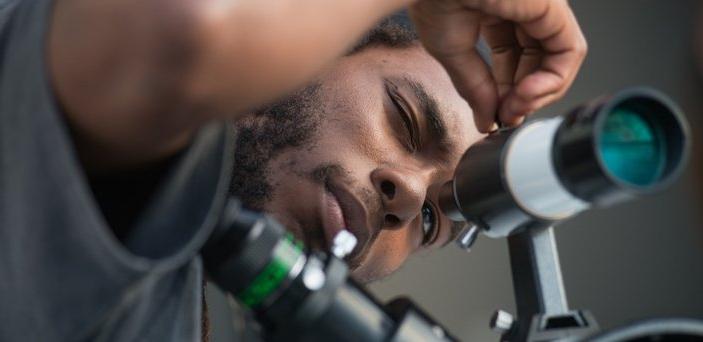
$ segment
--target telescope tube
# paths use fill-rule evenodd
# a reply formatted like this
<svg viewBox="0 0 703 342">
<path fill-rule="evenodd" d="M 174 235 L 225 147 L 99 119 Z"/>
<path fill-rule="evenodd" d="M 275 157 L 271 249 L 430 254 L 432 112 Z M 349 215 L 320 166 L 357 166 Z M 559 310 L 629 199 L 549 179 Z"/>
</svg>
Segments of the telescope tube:
<svg viewBox="0 0 703 342">
<path fill-rule="evenodd" d="M 678 107 L 664 94 L 648 88 L 629 88 L 610 96 L 604 96 L 578 107 L 564 115 L 530 121 L 516 128 L 502 129 L 469 148 L 462 158 L 456 170 L 454 179 L 444 185 L 440 194 L 440 209 L 455 221 L 467 220 L 479 226 L 486 235 L 493 237 L 506 237 L 529 222 L 540 221 L 555 223 L 592 207 L 606 207 L 640 195 L 660 191 L 676 180 L 684 168 L 690 146 L 688 125 Z"/>
</svg>

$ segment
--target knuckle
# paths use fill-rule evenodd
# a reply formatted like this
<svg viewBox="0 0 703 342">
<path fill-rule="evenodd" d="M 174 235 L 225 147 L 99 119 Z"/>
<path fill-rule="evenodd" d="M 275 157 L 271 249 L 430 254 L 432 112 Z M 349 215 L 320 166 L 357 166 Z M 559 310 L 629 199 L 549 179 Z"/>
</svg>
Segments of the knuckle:
<svg viewBox="0 0 703 342">
<path fill-rule="evenodd" d="M 585 56 L 588 52 L 588 44 L 585 38 L 586 37 L 581 36 L 577 41 L 575 45 L 575 49 L 576 53 L 580 56 Z"/>
<path fill-rule="evenodd" d="M 543 54 L 544 52 L 542 48 L 538 47 L 524 47 L 522 51 L 522 55 L 527 56 L 539 56 Z"/>
<path fill-rule="evenodd" d="M 497 55 L 502 54 L 518 54 L 521 52 L 521 48 L 518 46 L 510 44 L 505 44 L 501 45 L 497 45 L 492 47 L 491 48 L 492 53 Z"/>
<path fill-rule="evenodd" d="M 541 107 L 540 104 L 535 101 L 530 101 L 532 102 L 529 102 L 524 106 L 522 112 L 521 110 L 521 115 L 524 116 L 528 115 L 535 112 L 536 111 Z"/>
</svg>

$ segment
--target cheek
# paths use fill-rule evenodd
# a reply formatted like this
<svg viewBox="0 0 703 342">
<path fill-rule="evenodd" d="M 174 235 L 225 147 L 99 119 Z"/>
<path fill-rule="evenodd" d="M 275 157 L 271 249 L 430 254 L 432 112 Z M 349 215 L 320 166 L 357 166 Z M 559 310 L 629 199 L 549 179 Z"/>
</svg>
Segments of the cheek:
<svg viewBox="0 0 703 342">
<path fill-rule="evenodd" d="M 351 79 L 336 79 L 330 83 L 334 85 L 327 95 L 328 99 L 320 134 L 321 143 L 320 147 L 331 151 L 336 155 L 358 155 L 373 161 L 380 161 L 395 145 L 388 139 L 392 136 L 392 130 L 386 110 L 386 95 L 381 82 L 375 77 L 365 77 L 361 74 L 355 72 Z"/>
<path fill-rule="evenodd" d="M 388 276 L 399 268 L 406 260 L 414 250 L 413 246 L 417 239 L 406 229 L 399 229 L 397 230 L 385 230 L 381 231 L 365 260 L 352 274 L 360 281 L 365 282 L 379 279 Z"/>
</svg>

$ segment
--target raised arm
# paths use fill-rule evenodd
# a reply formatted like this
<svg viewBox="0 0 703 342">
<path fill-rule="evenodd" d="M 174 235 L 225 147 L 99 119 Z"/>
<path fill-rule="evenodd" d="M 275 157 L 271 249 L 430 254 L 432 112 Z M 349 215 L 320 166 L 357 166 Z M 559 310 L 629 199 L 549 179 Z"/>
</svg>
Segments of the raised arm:
<svg viewBox="0 0 703 342">
<path fill-rule="evenodd" d="M 139 165 L 175 152 L 185 145 L 193 131 L 202 123 L 213 118 L 235 118 L 253 106 L 259 105 L 299 86 L 345 50 L 377 20 L 406 4 L 409 0 L 283 0 L 271 1 L 249 0 L 57 0 L 51 22 L 48 47 L 48 58 L 54 89 L 77 139 L 81 157 L 88 168 L 99 169 Z"/>
</svg>

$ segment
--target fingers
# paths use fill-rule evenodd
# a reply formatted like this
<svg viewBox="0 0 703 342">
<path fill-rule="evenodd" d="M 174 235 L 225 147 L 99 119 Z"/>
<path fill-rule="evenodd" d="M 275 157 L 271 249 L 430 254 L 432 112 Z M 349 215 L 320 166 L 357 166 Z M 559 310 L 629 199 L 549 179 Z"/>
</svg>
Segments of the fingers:
<svg viewBox="0 0 703 342">
<path fill-rule="evenodd" d="M 529 49 L 524 49 L 516 75 L 518 80 L 515 85 L 512 92 L 508 94 L 501 105 L 500 118 L 507 121 L 513 120 L 517 117 L 526 115 L 562 97 L 573 82 L 586 54 L 586 42 L 573 14 L 565 1 L 552 1 L 544 14 L 537 19 L 523 23 L 518 23 L 519 29 L 518 38 L 524 46 L 535 45 L 534 54 L 528 53 Z"/>
<path fill-rule="evenodd" d="M 450 75 L 458 91 L 473 107 L 476 126 L 482 132 L 489 132 L 496 120 L 511 125 L 519 123 L 528 114 L 562 97 L 573 81 L 586 53 L 586 43 L 575 18 L 566 0 L 506 0 L 494 1 L 472 0 L 425 0 L 414 3 L 410 10 L 422 42 L 430 53 L 442 63 Z M 492 50 L 493 66 L 487 66 L 474 48 L 480 30 Z"/>
<path fill-rule="evenodd" d="M 473 49 L 460 55 L 450 56 L 435 56 L 445 68 L 449 74 L 459 94 L 463 96 L 472 107 L 474 114 L 474 121 L 479 132 L 486 133 L 491 132 L 494 128 L 496 118 L 495 114 L 498 108 L 498 91 L 493 76 L 490 71 L 488 66 L 475 49 Z"/>
<path fill-rule="evenodd" d="M 521 52 L 513 81 L 515 85 L 520 84 L 523 79 L 537 70 L 542 62 L 544 55 L 544 51 L 538 41 L 526 35 L 520 27 L 516 27 L 515 32 L 517 40 L 521 48 Z M 534 111 L 534 104 L 530 103 L 530 99 L 522 97 L 522 93 L 518 93 L 513 85 L 510 90 L 509 94 L 503 97 L 500 106 L 498 114 L 500 121 L 508 125 L 518 125 L 524 118 L 524 117 Z"/>
<path fill-rule="evenodd" d="M 572 83 L 585 56 L 586 44 L 575 18 L 565 1 L 557 0 L 547 2 L 535 0 L 514 4 L 511 12 L 508 4 L 501 8 L 493 8 L 504 17 L 491 16 L 490 24 L 483 24 L 481 33 L 492 48 L 493 66 L 493 74 L 498 85 L 500 100 L 498 118 L 503 124 L 512 125 L 520 123 L 525 116 L 562 97 Z"/>
<path fill-rule="evenodd" d="M 467 100 L 474 112 L 475 125 L 480 132 L 486 133 L 492 130 L 495 122 L 498 105 L 498 92 L 495 81 L 489 67 L 479 54 L 475 46 L 478 39 L 480 28 L 480 13 L 462 8 L 438 8 L 436 2 L 419 2 L 410 8 L 410 13 L 416 26 L 420 38 L 428 52 L 432 55 L 444 66 L 451 78 L 459 94 Z"/>
<path fill-rule="evenodd" d="M 522 50 L 516 66 L 512 87 L 505 93 L 509 63 L 514 63 L 514 57 L 508 58 L 495 53 L 493 71 L 500 85 L 501 101 L 498 116 L 503 123 L 512 124 L 519 122 L 526 115 L 562 97 L 573 82 L 585 56 L 587 48 L 585 39 L 571 10 L 565 0 L 544 0 L 494 1 L 460 0 L 470 8 L 514 24 L 517 41 Z M 481 32 L 489 43 L 499 47 L 507 42 L 501 41 L 495 37 L 506 39 L 507 33 L 498 35 L 499 27 L 488 27 Z"/>
<path fill-rule="evenodd" d="M 508 98 L 509 94 L 514 93 L 514 85 L 520 82 L 523 78 L 536 70 L 541 62 L 544 54 L 539 42 L 526 35 L 522 30 L 511 22 L 493 17 L 483 22 L 481 33 L 491 49 L 492 57 L 492 69 L 497 85 L 501 104 L 498 111 L 498 120 L 504 124 L 511 126 L 519 124 L 527 113 L 514 109 L 516 100 L 511 100 L 506 107 L 504 99 Z"/>
<path fill-rule="evenodd" d="M 492 17 L 492 18 L 485 20 L 481 28 L 481 33 L 491 50 L 492 68 L 493 76 L 496 82 L 499 98 L 502 99 L 513 87 L 522 49 L 515 35 L 515 25 L 511 22 Z"/>
</svg>

